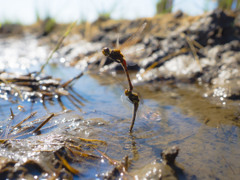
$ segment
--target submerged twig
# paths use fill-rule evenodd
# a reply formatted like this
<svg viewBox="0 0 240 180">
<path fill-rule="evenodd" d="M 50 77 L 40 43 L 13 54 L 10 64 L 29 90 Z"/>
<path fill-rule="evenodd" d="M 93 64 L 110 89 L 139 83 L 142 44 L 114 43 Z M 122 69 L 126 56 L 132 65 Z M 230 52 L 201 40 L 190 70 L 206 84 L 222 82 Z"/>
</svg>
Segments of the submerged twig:
<svg viewBox="0 0 240 180">
<path fill-rule="evenodd" d="M 73 99 L 79 104 L 82 106 L 85 106 L 85 104 L 78 99 L 76 97 L 71 94 L 68 95 Z"/>
<path fill-rule="evenodd" d="M 79 174 L 79 170 L 78 170 L 74 168 L 69 164 L 65 158 L 58 154 L 60 153 L 56 152 L 57 157 L 59 158 L 61 162 L 71 173 L 75 174 Z"/>
<path fill-rule="evenodd" d="M 84 101 L 87 101 L 87 99 L 86 99 L 79 94 L 71 87 L 70 86 L 68 90 L 72 92 L 74 94 L 79 98 Z M 71 93 L 70 92 L 70 94 L 71 94 Z"/>
<path fill-rule="evenodd" d="M 80 106 L 71 99 L 71 96 L 67 96 L 67 99 L 81 112 L 82 112 L 82 110 Z"/>
</svg>

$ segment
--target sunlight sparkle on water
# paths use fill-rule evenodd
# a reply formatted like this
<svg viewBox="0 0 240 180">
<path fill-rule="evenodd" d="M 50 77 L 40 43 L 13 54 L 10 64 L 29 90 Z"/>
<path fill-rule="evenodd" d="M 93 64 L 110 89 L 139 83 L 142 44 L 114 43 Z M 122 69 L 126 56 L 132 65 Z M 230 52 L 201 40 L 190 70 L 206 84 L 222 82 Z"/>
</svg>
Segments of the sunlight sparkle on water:
<svg viewBox="0 0 240 180">
<path fill-rule="evenodd" d="M 224 100 L 222 99 L 227 97 L 227 89 L 222 87 L 217 87 L 219 88 L 215 88 L 213 93 L 213 97 L 219 97 L 221 101 L 222 100 Z"/>
</svg>

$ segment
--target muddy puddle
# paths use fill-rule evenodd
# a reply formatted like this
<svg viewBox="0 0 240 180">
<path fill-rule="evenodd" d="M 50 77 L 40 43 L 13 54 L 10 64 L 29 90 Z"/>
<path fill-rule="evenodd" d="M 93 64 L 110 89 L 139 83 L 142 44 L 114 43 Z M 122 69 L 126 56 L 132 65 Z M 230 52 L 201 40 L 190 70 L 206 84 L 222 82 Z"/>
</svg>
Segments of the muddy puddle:
<svg viewBox="0 0 240 180">
<path fill-rule="evenodd" d="M 188 179 L 235 179 L 240 176 L 240 167 L 239 160 L 240 156 L 239 129 L 239 102 L 226 100 L 225 103 L 216 103 L 214 99 L 204 97 L 202 88 L 195 85 L 175 85 L 163 84 L 157 89 L 152 85 L 135 86 L 135 90 L 141 94 L 141 103 L 133 131 L 129 134 L 129 127 L 131 123 L 132 105 L 124 99 L 123 92 L 126 85 L 123 74 L 115 77 L 108 74 L 86 73 L 77 80 L 69 91 L 72 96 L 53 97 L 43 101 L 27 99 L 23 101 L 1 90 L 0 108 L 1 122 L 0 128 L 2 141 L 0 147 L 1 177 L 23 177 L 46 179 L 56 177 L 71 179 L 99 179 L 110 178 L 109 174 L 114 173 L 114 165 L 99 152 L 104 152 L 107 156 L 119 161 L 128 155 L 128 179 L 149 177 L 156 178 L 161 177 L 163 167 L 159 168 L 162 161 L 161 152 L 169 147 L 176 146 L 180 149 L 176 162 L 174 170 L 165 168 L 165 178 Z M 1 42 L 1 61 L 3 69 L 12 72 L 26 73 L 39 69 L 38 62 L 43 63 L 48 53 L 48 48 L 43 46 L 37 47 L 34 36 L 24 39 Z M 44 72 L 45 75 L 59 78 L 64 82 L 79 74 L 79 70 L 74 68 L 64 66 L 59 63 L 48 65 Z M 70 165 L 63 163 L 65 168 L 60 168 L 53 161 L 62 156 Z M 51 118 L 40 131 L 33 132 L 46 118 Z M 29 117 L 22 125 L 17 128 L 12 127 Z M 20 50 L 25 41 L 25 52 Z M 10 107 L 15 115 L 11 118 Z M 10 64 L 11 57 L 15 61 Z M 75 147 L 81 147 L 81 151 Z M 23 110 L 19 110 L 20 105 Z M 53 112 L 54 116 L 50 117 Z"/>
</svg>

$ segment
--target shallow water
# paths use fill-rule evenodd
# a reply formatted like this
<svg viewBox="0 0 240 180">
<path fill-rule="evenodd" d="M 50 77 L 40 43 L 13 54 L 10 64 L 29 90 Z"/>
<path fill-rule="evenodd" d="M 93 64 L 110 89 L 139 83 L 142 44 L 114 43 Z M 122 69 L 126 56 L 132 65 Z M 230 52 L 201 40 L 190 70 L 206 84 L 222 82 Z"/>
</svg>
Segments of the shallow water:
<svg viewBox="0 0 240 180">
<path fill-rule="evenodd" d="M 18 161 L 25 161 L 29 159 L 39 160 L 39 155 L 38 151 L 49 150 L 56 150 L 61 146 L 60 139 L 78 137 L 107 141 L 106 154 L 112 158 L 119 160 L 128 155 L 131 161 L 129 172 L 134 172 L 155 161 L 161 162 L 160 154 L 163 149 L 176 145 L 180 148 L 180 152 L 177 158 L 177 166 L 183 170 L 178 175 L 179 179 L 237 179 L 240 174 L 240 166 L 239 162 L 240 154 L 239 148 L 240 148 L 239 138 L 240 134 L 239 112 L 239 102 L 231 102 L 226 100 L 225 106 L 219 105 L 212 100 L 203 97 L 201 88 L 194 85 L 177 85 L 173 86 L 161 84 L 157 91 L 152 85 L 137 86 L 135 90 L 141 94 L 142 103 L 134 126 L 133 133 L 129 134 L 129 129 L 131 121 L 132 105 L 121 100 L 125 84 L 123 76 L 113 77 L 108 74 L 101 74 L 87 73 L 73 84 L 74 96 L 78 101 L 73 98 L 61 97 L 61 103 L 55 98 L 48 100 L 43 103 L 39 101 L 31 102 L 27 101 L 14 103 L 0 98 L 1 132 L 1 138 L 10 138 L 6 132 L 9 131 L 9 125 L 10 108 L 12 108 L 15 114 L 18 114 L 12 123 L 12 125 L 16 124 L 32 112 L 38 111 L 36 118 L 46 117 L 51 113 L 57 113 L 62 112 L 65 108 L 73 111 L 55 117 L 47 123 L 45 127 L 37 137 L 30 134 L 15 138 L 27 140 L 20 143 L 13 141 L 12 142 L 18 150 L 6 150 L 6 146 L 1 146 L 0 152 L 0 156 L 11 158 Z M 97 173 L 100 177 L 113 167 L 104 159 L 95 161 L 87 160 L 82 163 L 72 163 L 73 167 L 80 169 L 81 171 L 80 175 L 74 178 L 98 178 Z M 67 67 L 60 65 L 50 65 L 45 69 L 45 74 L 60 78 L 65 81 L 75 76 L 79 73 L 78 69 Z M 27 112 L 21 112 L 17 109 L 18 105 L 23 105 Z M 27 59 L 34 57 L 27 56 L 27 50 L 20 55 Z M 43 62 L 44 56 L 38 58 L 34 58 Z M 29 65 L 28 69 L 36 69 L 35 63 L 33 67 Z M 7 69 L 16 68 L 7 65 Z M 7 63 L 6 56 L 1 56 Z M 19 47 L 17 45 L 15 51 L 18 51 Z M 11 46 L 13 52 L 15 47 Z M 43 144 L 38 144 L 40 140 Z M 3 42 L 0 46 L 4 46 Z"/>
</svg>

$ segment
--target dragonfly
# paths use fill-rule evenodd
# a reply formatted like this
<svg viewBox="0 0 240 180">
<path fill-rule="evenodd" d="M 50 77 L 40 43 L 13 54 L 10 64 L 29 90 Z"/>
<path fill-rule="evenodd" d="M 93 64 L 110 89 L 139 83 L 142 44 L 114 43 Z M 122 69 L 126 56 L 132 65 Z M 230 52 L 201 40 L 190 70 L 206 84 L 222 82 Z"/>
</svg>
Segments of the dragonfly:
<svg viewBox="0 0 240 180">
<path fill-rule="evenodd" d="M 118 63 L 122 64 L 120 65 L 122 66 L 127 78 L 129 87 L 128 89 L 125 89 L 125 94 L 128 98 L 129 100 L 134 106 L 132 118 L 132 121 L 129 132 L 130 131 L 131 133 L 135 122 L 137 110 L 138 110 L 139 104 L 140 99 L 138 94 L 134 92 L 133 91 L 133 87 L 129 74 L 127 67 L 127 63 L 125 58 L 123 54 L 120 49 L 111 49 L 107 47 L 104 47 L 102 50 L 103 55 L 109 58 L 115 62 Z M 139 35 L 143 31 L 146 26 L 147 23 L 145 22 L 135 34 L 135 36 Z M 129 39 L 129 41 L 131 40 L 133 39 Z"/>
</svg>

